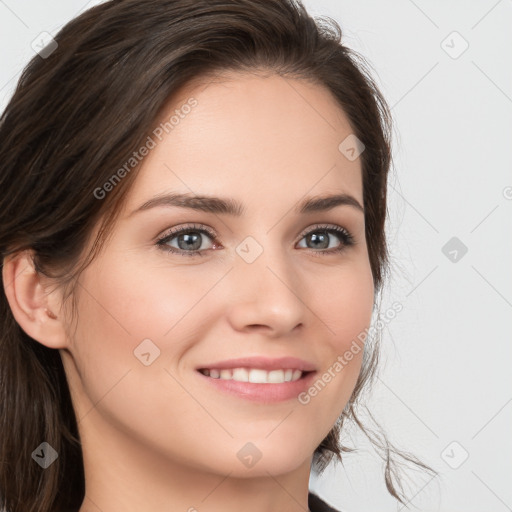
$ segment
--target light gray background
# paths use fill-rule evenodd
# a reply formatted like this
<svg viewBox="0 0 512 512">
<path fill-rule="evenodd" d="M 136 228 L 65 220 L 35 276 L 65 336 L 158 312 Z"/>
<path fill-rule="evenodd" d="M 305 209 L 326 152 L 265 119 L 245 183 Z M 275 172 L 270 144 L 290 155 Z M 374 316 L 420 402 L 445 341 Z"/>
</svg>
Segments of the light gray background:
<svg viewBox="0 0 512 512">
<path fill-rule="evenodd" d="M 441 473 L 441 480 L 410 471 L 406 483 L 412 501 L 405 508 L 389 495 L 383 481 L 383 464 L 367 440 L 354 428 L 347 434 L 360 451 L 344 457 L 344 466 L 331 467 L 320 477 L 311 479 L 311 488 L 343 512 L 415 510 L 451 512 L 503 512 L 512 509 L 512 346 L 510 342 L 512 297 L 512 172 L 512 0 L 451 1 L 305 0 L 305 4 L 313 15 L 329 15 L 341 24 L 346 45 L 362 53 L 374 68 L 374 75 L 392 109 L 395 122 L 394 165 L 389 184 L 389 234 L 393 276 L 384 290 L 382 312 L 398 301 L 404 308 L 383 330 L 383 358 L 379 376 L 368 405 L 395 445 L 418 456 Z M 43 30 L 55 36 L 60 27 L 85 9 L 102 2 L 77 0 L 28 1 L 0 0 L 0 33 L 2 53 L 0 71 L 0 106 L 3 111 L 23 68 L 35 51 L 30 47 Z M 441 252 L 451 237 L 457 237 L 456 245 Z M 468 248 L 462 256 L 461 242 Z"/>
</svg>

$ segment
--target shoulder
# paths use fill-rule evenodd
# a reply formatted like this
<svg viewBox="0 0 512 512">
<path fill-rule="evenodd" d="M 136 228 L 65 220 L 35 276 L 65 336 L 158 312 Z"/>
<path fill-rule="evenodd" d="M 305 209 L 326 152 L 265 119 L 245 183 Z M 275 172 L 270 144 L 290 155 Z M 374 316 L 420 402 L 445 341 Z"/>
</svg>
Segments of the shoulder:
<svg viewBox="0 0 512 512">
<path fill-rule="evenodd" d="M 339 511 L 330 506 L 316 495 L 309 491 L 308 498 L 308 506 L 311 512 L 339 512 Z"/>
</svg>

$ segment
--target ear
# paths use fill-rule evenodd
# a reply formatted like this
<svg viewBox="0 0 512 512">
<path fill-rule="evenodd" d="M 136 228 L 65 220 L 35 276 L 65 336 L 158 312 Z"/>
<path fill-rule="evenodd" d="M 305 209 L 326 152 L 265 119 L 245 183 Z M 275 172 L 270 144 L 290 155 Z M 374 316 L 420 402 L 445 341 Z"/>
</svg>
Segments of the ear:
<svg viewBox="0 0 512 512">
<path fill-rule="evenodd" d="M 54 281 L 36 271 L 31 252 L 26 250 L 4 258 L 2 273 L 5 293 L 12 312 L 18 324 L 31 338 L 50 348 L 60 349 L 68 346 L 63 315 L 60 314 L 62 302 L 59 290 L 49 291 L 52 284 L 56 288 Z"/>
</svg>

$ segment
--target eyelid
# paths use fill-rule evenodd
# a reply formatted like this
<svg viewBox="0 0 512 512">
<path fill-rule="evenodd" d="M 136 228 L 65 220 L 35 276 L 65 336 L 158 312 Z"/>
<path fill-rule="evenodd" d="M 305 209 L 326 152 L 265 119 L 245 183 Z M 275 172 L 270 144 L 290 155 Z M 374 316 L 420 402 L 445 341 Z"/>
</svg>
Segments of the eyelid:
<svg viewBox="0 0 512 512">
<path fill-rule="evenodd" d="M 158 243 L 180 234 L 183 232 L 189 232 L 187 231 L 205 233 L 211 238 L 214 239 L 218 239 L 218 234 L 211 228 L 205 225 L 199 224 L 192 224 L 190 225 L 186 224 L 178 227 L 169 228 L 163 235 L 157 237 L 156 241 L 157 245 Z"/>
<path fill-rule="evenodd" d="M 300 234 L 296 240 L 296 243 L 303 239 L 304 237 L 313 232 L 325 230 L 327 231 L 330 230 L 341 231 L 346 234 L 349 238 L 354 239 L 350 231 L 344 227 L 336 224 L 324 223 L 319 224 L 314 224 L 304 229 Z"/>
</svg>

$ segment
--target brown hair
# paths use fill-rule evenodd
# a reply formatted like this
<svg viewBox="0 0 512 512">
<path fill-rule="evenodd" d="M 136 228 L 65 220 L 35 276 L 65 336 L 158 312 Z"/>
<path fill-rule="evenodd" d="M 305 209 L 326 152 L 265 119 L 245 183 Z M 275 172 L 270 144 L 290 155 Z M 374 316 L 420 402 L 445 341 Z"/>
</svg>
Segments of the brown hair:
<svg viewBox="0 0 512 512">
<path fill-rule="evenodd" d="M 93 7 L 68 23 L 55 37 L 58 47 L 48 55 L 36 55 L 26 67 L 0 121 L 0 248 L 2 259 L 21 250 L 31 250 L 36 271 L 53 278 L 66 290 L 65 298 L 73 298 L 77 278 L 104 243 L 112 229 L 123 200 L 138 172 L 135 167 L 100 201 L 95 194 L 140 146 L 178 89 L 194 80 L 225 71 L 266 71 L 290 78 L 303 79 L 328 88 L 348 118 L 354 133 L 366 146 L 361 158 L 367 246 L 376 291 L 380 290 L 388 262 L 385 232 L 387 174 L 391 164 L 390 138 L 392 117 L 362 57 L 341 44 L 341 27 L 331 18 L 311 18 L 298 0 L 112 0 Z M 46 347 L 29 337 L 15 321 L 4 292 L 0 296 L 0 507 L 10 512 L 43 512 L 80 509 L 85 489 L 82 454 L 75 415 L 59 351 Z M 361 424 L 355 411 L 362 389 L 367 389 L 376 373 L 379 339 L 365 345 L 363 364 L 354 392 L 337 423 L 315 451 L 314 469 L 321 472 L 335 456 L 341 461 L 341 454 L 355 449 L 343 446 L 339 438 L 344 422 L 352 419 L 376 446 L 386 463 L 385 482 L 391 495 L 405 503 L 393 480 L 401 487 L 392 458 L 395 453 L 429 471 L 434 471 L 413 457 L 398 451 L 383 437 L 375 436 Z M 31 459 L 31 453 L 44 440 L 58 452 L 59 458 L 44 471 Z M 88 255 L 83 254 L 95 226 L 101 227 Z"/>
</svg>

